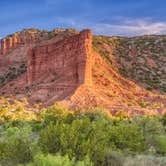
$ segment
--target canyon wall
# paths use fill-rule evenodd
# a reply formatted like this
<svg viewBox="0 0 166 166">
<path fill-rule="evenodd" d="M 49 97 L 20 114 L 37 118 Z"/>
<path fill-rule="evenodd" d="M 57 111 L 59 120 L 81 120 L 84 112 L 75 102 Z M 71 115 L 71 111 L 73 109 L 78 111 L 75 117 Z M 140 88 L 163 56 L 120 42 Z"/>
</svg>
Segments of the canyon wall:
<svg viewBox="0 0 166 166">
<path fill-rule="evenodd" d="M 10 37 L 8 37 L 1 40 L 1 54 L 3 54 L 3 55 L 7 53 L 8 51 L 18 45 L 16 44 L 19 44 L 18 39 L 16 35 Z"/>
<path fill-rule="evenodd" d="M 40 31 L 33 29 L 29 30 L 26 30 L 19 32 L 14 33 L 16 34 L 10 35 L 2 39 L 1 38 L 0 46 L 1 44 L 0 54 L 4 55 L 10 52 L 11 50 L 16 48 L 20 46 L 33 44 L 35 42 L 40 40 L 43 36 L 42 36 Z"/>
<path fill-rule="evenodd" d="M 16 34 L 9 36 L 5 38 L 1 39 L 1 51 L 0 51 L 2 55 L 4 55 L 8 53 L 13 49 L 17 47 L 28 43 L 28 41 L 23 39 L 23 37 L 19 34 Z M 30 41 L 29 39 L 29 43 L 33 40 L 32 38 Z"/>
<path fill-rule="evenodd" d="M 1 55 L 5 55 L 10 52 L 16 48 L 20 46 L 31 46 L 35 44 L 39 44 L 40 42 L 44 42 L 51 39 L 59 40 L 69 36 L 80 33 L 74 29 L 55 29 L 51 31 L 44 30 L 40 30 L 32 28 L 33 29 L 26 29 L 22 31 L 18 32 L 17 32 L 13 34 L 1 39 L 0 44 L 0 53 Z"/>
<path fill-rule="evenodd" d="M 30 50 L 28 54 L 28 63 L 27 80 L 29 85 L 36 83 L 40 83 L 42 81 L 46 78 L 48 81 L 48 77 L 49 78 L 53 80 L 57 86 L 61 84 L 69 86 L 79 85 L 84 84 L 88 85 L 92 85 L 92 56 L 91 52 L 92 44 L 92 34 L 90 30 L 83 30 L 78 34 L 71 37 L 66 38 L 63 40 L 54 43 L 41 45 Z"/>
</svg>

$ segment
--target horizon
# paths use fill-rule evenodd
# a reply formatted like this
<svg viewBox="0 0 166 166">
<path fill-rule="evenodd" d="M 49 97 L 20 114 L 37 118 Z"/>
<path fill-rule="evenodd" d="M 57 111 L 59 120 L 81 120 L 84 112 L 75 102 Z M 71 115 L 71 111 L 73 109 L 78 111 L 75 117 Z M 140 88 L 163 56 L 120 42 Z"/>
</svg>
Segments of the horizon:
<svg viewBox="0 0 166 166">
<path fill-rule="evenodd" d="M 166 4 L 165 0 L 152 0 L 149 2 L 146 0 L 135 1 L 131 0 L 126 0 L 125 2 L 122 0 L 113 1 L 103 0 L 104 1 L 96 0 L 86 0 L 82 2 L 75 0 L 63 0 L 59 1 L 49 0 L 31 0 L 27 1 L 23 0 L 17 0 L 17 2 L 13 2 L 12 0 L 0 1 L 0 8 L 1 12 L 0 21 L 0 39 L 8 35 L 24 29 L 32 28 L 50 30 L 58 28 L 73 28 L 78 30 L 87 29 L 91 29 L 95 35 L 114 36 L 123 36 L 132 37 L 146 35 L 161 35 L 166 34 L 166 12 L 164 7 Z"/>
<path fill-rule="evenodd" d="M 102 34 L 104 35 L 98 34 L 93 34 L 93 30 L 88 28 L 85 28 L 90 30 L 92 31 L 92 35 L 94 36 L 98 36 L 113 37 L 126 38 L 130 38 L 128 39 L 133 38 L 141 37 L 148 36 L 146 37 L 150 36 L 148 37 L 153 36 L 166 36 L 166 33 L 162 34 L 144 34 L 132 36 L 128 35 L 130 36 L 124 35 L 110 35 L 104 34 L 106 35 Z M 46 29 L 40 29 L 33 27 L 30 28 L 27 28 L 21 29 L 18 31 L 14 32 L 10 34 L 5 35 L 7 36 L 0 37 L 0 40 L 16 33 L 21 32 L 25 30 L 26 32 L 26 30 L 35 29 L 41 31 L 46 31 L 50 32 L 57 29 L 63 29 L 67 30 L 68 29 L 73 29 L 79 32 L 83 31 L 84 30 L 86 29 L 81 29 L 79 30 L 72 27 L 73 28 L 68 27 L 70 28 L 65 28 L 61 27 L 59 28 L 59 27 L 48 30 Z M 1 46 L 1 42 L 0 44 Z"/>
</svg>

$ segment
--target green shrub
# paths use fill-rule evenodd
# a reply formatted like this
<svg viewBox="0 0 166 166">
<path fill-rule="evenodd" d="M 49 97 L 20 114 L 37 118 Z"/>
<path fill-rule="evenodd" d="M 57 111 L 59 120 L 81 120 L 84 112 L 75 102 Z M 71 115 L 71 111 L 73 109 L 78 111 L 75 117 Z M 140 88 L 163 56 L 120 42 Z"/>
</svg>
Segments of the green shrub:
<svg viewBox="0 0 166 166">
<path fill-rule="evenodd" d="M 155 148 L 157 153 L 164 155 L 166 154 L 166 136 L 164 135 L 159 135 L 161 136 L 156 136 L 154 140 L 155 144 Z"/>
<path fill-rule="evenodd" d="M 111 117 L 100 108 L 94 109 L 89 109 L 85 111 L 77 111 L 72 113 L 67 110 L 57 106 L 52 106 L 38 114 L 37 120 L 25 121 L 21 118 L 11 118 L 6 122 L 1 123 L 0 130 L 0 165 L 5 166 L 11 166 L 20 164 L 29 166 L 33 166 L 55 164 L 54 162 L 61 161 L 66 161 L 65 165 L 70 165 L 87 166 L 92 165 L 90 161 L 92 161 L 95 166 L 120 166 L 127 163 L 129 166 L 135 163 L 145 163 L 149 165 L 153 162 L 159 165 L 165 161 L 160 162 L 156 157 L 154 160 L 146 156 L 142 157 L 136 156 L 141 153 L 148 154 L 156 154 L 161 156 L 166 154 L 166 146 L 165 117 L 151 116 L 145 116 L 133 118 L 126 118 L 125 116 L 115 117 Z M 25 112 L 17 108 L 15 116 L 21 117 Z M 6 110 L 1 110 L 1 115 L 9 113 L 7 108 Z M 128 157 L 132 155 L 134 158 Z M 61 165 L 61 162 L 57 163 Z"/>
<path fill-rule="evenodd" d="M 114 144 L 117 150 L 120 150 L 133 153 L 136 153 L 144 151 L 146 147 L 145 146 L 144 138 L 142 133 L 138 125 L 121 123 L 120 124 L 116 126 L 112 126 L 109 131 L 109 138 L 111 143 Z"/>
<path fill-rule="evenodd" d="M 62 156 L 59 154 L 58 154 L 54 156 L 49 154 L 45 156 L 46 155 L 40 154 L 39 154 L 35 156 L 34 159 L 33 163 L 25 165 L 28 166 L 93 166 L 92 162 L 87 158 L 86 159 L 82 161 L 78 161 L 76 162 L 74 158 L 70 159 L 69 158 L 66 154 L 66 156 Z"/>
<path fill-rule="evenodd" d="M 62 133 L 62 124 L 58 123 L 55 125 L 51 124 L 46 127 L 45 129 L 41 131 L 39 140 L 39 144 L 41 147 L 43 151 L 43 152 L 48 153 L 57 153 L 60 149 L 60 136 Z"/>
<path fill-rule="evenodd" d="M 98 108 L 98 107 L 96 108 L 91 108 L 87 109 L 83 112 L 84 111 L 80 110 L 75 111 L 75 118 L 84 119 L 89 118 L 91 122 L 94 121 L 101 119 L 104 119 L 110 122 L 111 122 L 110 115 L 111 114 L 107 112 L 109 111 L 107 111 L 102 108 Z"/>
<path fill-rule="evenodd" d="M 161 118 L 148 116 L 143 116 L 141 117 L 137 117 L 132 120 L 133 124 L 136 124 L 141 128 L 142 132 L 145 137 L 149 137 L 163 133 L 162 134 L 164 133 L 164 127 L 160 119 Z"/>
<path fill-rule="evenodd" d="M 162 117 L 162 119 L 161 120 L 165 128 L 166 126 L 166 112 Z"/>
<path fill-rule="evenodd" d="M 109 137 L 108 136 L 108 122 L 103 119 L 103 121 L 99 120 L 98 121 L 90 122 L 89 118 L 85 118 L 87 119 L 77 119 L 73 120 L 71 124 L 64 123 L 60 122 L 58 122 L 55 124 L 51 123 L 42 131 L 41 132 L 39 140 L 39 143 L 43 151 L 47 153 L 54 153 L 54 154 L 60 151 L 63 154 L 68 154 L 70 158 L 71 157 L 75 157 L 77 161 L 78 160 L 82 160 L 87 154 L 90 156 L 91 160 L 97 163 L 101 163 L 104 159 L 104 155 L 105 155 L 108 144 Z"/>
<path fill-rule="evenodd" d="M 29 162 L 32 158 L 33 154 L 37 151 L 36 142 L 33 134 L 29 125 L 26 127 L 19 128 L 15 127 L 11 127 L 6 130 L 7 131 L 2 132 L 2 134 L 0 140 L 0 154 L 2 154 L 0 157 L 0 163 L 5 166 L 8 165 L 15 165 L 19 163 L 24 163 Z"/>
<path fill-rule="evenodd" d="M 165 133 L 163 124 L 162 123 L 159 117 L 151 117 L 146 116 L 142 117 L 138 117 L 133 119 L 132 122 L 133 124 L 137 124 L 140 128 L 144 138 L 144 141 L 147 147 L 147 151 L 151 151 L 152 147 L 154 147 L 156 143 L 156 141 L 154 140 L 156 136 L 163 135 Z"/>
<path fill-rule="evenodd" d="M 68 110 L 61 107 L 57 105 L 54 105 L 47 108 L 48 109 L 43 109 L 41 113 L 40 114 L 41 118 L 43 119 L 46 124 L 46 125 L 50 123 L 51 122 L 57 123 L 55 122 L 60 121 L 62 121 L 66 119 L 66 115 L 67 116 L 70 114 Z"/>
</svg>

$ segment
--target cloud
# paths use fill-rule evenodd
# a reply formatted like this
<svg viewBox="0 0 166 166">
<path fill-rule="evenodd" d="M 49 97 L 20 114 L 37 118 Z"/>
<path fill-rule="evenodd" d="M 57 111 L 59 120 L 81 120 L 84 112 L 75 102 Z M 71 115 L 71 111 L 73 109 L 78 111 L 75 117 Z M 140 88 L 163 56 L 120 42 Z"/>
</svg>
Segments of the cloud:
<svg viewBox="0 0 166 166">
<path fill-rule="evenodd" d="M 117 36 L 115 35 L 124 36 L 138 36 L 142 35 L 161 34 L 166 34 L 166 22 L 154 21 L 153 22 L 150 18 L 138 19 L 132 19 L 120 17 L 119 16 L 118 20 L 111 23 L 95 23 L 91 22 L 81 21 L 77 18 L 73 19 L 67 19 L 59 18 L 59 20 L 58 21 L 72 27 L 79 29 L 89 28 L 92 29 L 94 34 L 103 35 Z"/>
<path fill-rule="evenodd" d="M 144 20 L 128 20 L 118 24 L 97 24 L 92 26 L 92 28 L 97 34 L 99 33 L 105 35 L 122 35 L 133 36 L 142 35 L 159 34 L 165 34 L 166 32 L 166 22 L 151 22 Z"/>
</svg>

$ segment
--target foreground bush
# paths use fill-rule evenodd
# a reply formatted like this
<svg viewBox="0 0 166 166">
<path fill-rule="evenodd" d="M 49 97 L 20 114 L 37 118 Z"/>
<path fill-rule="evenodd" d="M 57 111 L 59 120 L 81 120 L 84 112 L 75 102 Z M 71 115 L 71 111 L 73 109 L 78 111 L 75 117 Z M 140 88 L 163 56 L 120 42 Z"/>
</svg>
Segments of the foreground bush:
<svg viewBox="0 0 166 166">
<path fill-rule="evenodd" d="M 75 157 L 77 160 L 81 160 L 88 154 L 94 162 L 99 163 L 103 161 L 106 151 L 108 143 L 108 134 L 108 130 L 106 126 L 107 125 L 106 123 L 101 121 L 100 123 L 98 122 L 91 123 L 89 119 L 88 118 L 83 120 L 81 119 L 74 120 L 71 124 L 60 123 L 48 125 L 40 134 L 39 143 L 42 149 L 45 153 L 55 153 L 60 152 L 63 154 L 68 154 L 70 158 L 71 157 Z"/>
<path fill-rule="evenodd" d="M 86 117 L 78 119 L 74 119 L 70 124 L 60 121 L 55 124 L 51 123 L 45 128 L 41 131 L 39 140 L 39 144 L 42 150 L 46 153 L 50 153 L 54 154 L 60 151 L 63 155 L 67 154 L 71 157 L 75 157 L 78 161 L 82 159 L 88 154 L 93 162 L 97 165 L 104 165 L 105 156 L 107 155 L 109 150 L 126 151 L 132 153 L 142 152 L 145 149 L 144 138 L 140 129 L 137 125 L 132 125 L 128 123 L 119 123 L 118 125 L 114 125 L 111 121 L 102 117 L 93 120 Z"/>
<path fill-rule="evenodd" d="M 62 156 L 58 154 L 54 156 L 49 154 L 45 156 L 46 155 L 40 154 L 39 154 L 34 157 L 34 161 L 32 163 L 25 165 L 28 166 L 93 166 L 93 165 L 88 158 L 87 158 L 82 161 L 75 161 L 75 159 L 74 158 L 70 159 L 69 158 L 66 154 L 66 156 Z"/>
<path fill-rule="evenodd" d="M 14 127 L 7 128 L 6 131 L 5 131 L 1 133 L 0 146 L 0 161 L 1 165 L 7 166 L 8 165 L 16 165 L 19 163 L 24 163 L 28 162 L 32 160 L 33 155 L 37 149 L 36 144 L 36 142 L 33 134 L 31 130 L 30 126 L 20 128 Z"/>
<path fill-rule="evenodd" d="M 16 119 L 12 121 L 3 122 L 0 126 L 0 166 L 11 166 L 21 164 L 29 166 L 36 166 L 44 164 L 49 166 L 52 162 L 55 166 L 57 162 L 62 165 L 73 165 L 90 166 L 92 163 L 96 166 L 123 166 L 127 163 L 132 166 L 133 163 L 144 163 L 151 164 L 152 160 L 146 156 L 136 157 L 142 154 L 144 154 L 162 157 L 166 154 L 166 144 L 165 117 L 151 116 L 144 116 L 131 119 L 122 116 L 118 117 L 112 117 L 107 115 L 103 110 L 97 109 L 90 109 L 84 112 L 78 110 L 74 112 L 70 112 L 60 107 L 53 106 L 37 114 L 37 120 L 25 121 Z M 154 163 L 160 165 L 158 158 L 154 158 Z"/>
<path fill-rule="evenodd" d="M 156 152 L 159 154 L 165 155 L 166 153 L 166 136 L 164 135 L 158 135 L 160 136 L 156 136 L 154 140 L 155 144 L 154 146 L 156 147 Z"/>
<path fill-rule="evenodd" d="M 144 137 L 139 126 L 137 125 L 126 123 L 127 124 L 121 123 L 115 126 L 110 127 L 109 133 L 109 137 L 111 144 L 114 144 L 116 148 L 116 150 L 121 150 L 130 153 L 136 153 L 143 152 L 145 150 L 146 146 L 144 141 Z"/>
</svg>

